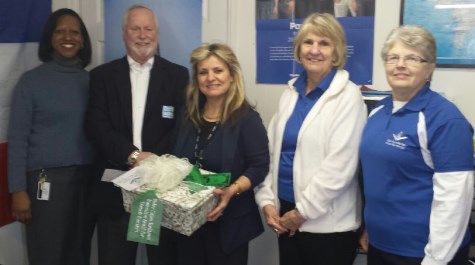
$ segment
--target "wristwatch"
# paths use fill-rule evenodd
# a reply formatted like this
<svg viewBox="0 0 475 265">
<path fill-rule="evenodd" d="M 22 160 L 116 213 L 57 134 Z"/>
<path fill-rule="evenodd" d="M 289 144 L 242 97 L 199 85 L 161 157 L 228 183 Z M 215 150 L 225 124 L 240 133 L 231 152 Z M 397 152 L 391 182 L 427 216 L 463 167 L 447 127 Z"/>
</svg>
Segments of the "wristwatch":
<svg viewBox="0 0 475 265">
<path fill-rule="evenodd" d="M 127 161 L 127 165 L 130 166 L 134 166 L 137 161 L 138 157 L 140 153 L 140 151 L 138 150 L 134 150 L 129 156 Z"/>
</svg>

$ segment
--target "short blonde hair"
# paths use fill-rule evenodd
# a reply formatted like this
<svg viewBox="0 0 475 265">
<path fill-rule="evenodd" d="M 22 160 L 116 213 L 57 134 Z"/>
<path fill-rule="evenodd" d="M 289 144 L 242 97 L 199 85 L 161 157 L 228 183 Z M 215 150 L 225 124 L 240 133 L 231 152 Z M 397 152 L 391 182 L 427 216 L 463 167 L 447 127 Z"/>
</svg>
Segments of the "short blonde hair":
<svg viewBox="0 0 475 265">
<path fill-rule="evenodd" d="M 334 16 L 328 13 L 311 13 L 304 21 L 294 39 L 293 50 L 294 57 L 297 62 L 301 64 L 300 55 L 300 51 L 301 45 L 305 37 L 310 33 L 329 38 L 331 40 L 335 47 L 333 55 L 332 65 L 341 70 L 345 65 L 347 61 L 347 54 L 346 39 L 344 31 L 341 25 Z"/>
</svg>

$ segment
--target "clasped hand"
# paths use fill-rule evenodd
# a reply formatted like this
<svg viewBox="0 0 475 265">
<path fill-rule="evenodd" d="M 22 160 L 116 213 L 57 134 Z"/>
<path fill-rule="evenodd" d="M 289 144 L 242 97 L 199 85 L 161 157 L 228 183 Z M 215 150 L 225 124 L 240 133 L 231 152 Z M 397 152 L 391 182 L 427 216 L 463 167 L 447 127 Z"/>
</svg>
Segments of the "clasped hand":
<svg viewBox="0 0 475 265">
<path fill-rule="evenodd" d="M 282 217 L 279 216 L 276 208 L 272 205 L 266 205 L 263 209 L 265 215 L 267 220 L 267 223 L 278 235 L 289 232 L 289 236 L 294 236 L 297 230 L 298 230 L 305 220 L 298 211 L 294 210 L 289 211 L 285 213 Z"/>
</svg>

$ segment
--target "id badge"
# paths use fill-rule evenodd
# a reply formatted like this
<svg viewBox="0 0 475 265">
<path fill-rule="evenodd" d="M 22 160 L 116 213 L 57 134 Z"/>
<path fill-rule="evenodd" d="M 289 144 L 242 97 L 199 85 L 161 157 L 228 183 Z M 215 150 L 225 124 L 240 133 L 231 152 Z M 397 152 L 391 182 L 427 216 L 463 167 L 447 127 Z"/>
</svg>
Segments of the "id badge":
<svg viewBox="0 0 475 265">
<path fill-rule="evenodd" d="M 41 170 L 40 174 L 39 175 L 38 185 L 37 194 L 37 199 L 39 200 L 43 200 L 48 201 L 50 196 L 51 185 L 52 184 L 48 181 L 47 176 L 44 170 Z"/>
</svg>

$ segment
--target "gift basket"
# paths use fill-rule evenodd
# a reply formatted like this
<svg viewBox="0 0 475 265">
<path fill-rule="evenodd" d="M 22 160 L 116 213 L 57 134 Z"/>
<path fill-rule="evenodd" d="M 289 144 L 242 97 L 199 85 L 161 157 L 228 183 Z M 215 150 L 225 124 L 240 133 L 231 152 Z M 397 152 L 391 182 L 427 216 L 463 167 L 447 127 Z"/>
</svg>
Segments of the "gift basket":
<svg viewBox="0 0 475 265">
<path fill-rule="evenodd" d="M 125 211 L 130 213 L 132 204 L 138 195 L 151 190 L 155 191 L 156 195 L 163 205 L 163 213 L 161 222 L 161 226 L 168 228 L 185 235 L 189 236 L 207 221 L 207 214 L 213 210 L 216 206 L 219 198 L 213 195 L 213 191 L 215 187 L 225 186 L 229 185 L 230 174 L 226 173 L 216 174 L 196 168 L 186 159 L 178 158 L 171 155 L 166 155 L 158 156 L 154 155 L 140 162 L 140 165 L 114 180 L 113 183 L 121 188 Z"/>
</svg>

